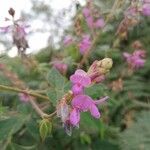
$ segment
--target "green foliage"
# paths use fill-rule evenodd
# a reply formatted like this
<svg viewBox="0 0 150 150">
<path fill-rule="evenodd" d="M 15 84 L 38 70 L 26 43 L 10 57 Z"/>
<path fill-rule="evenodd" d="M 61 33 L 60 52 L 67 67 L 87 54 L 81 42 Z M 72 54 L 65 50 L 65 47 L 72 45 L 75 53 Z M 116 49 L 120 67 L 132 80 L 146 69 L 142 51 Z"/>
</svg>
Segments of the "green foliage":
<svg viewBox="0 0 150 150">
<path fill-rule="evenodd" d="M 150 129 L 149 125 L 150 121 L 150 111 L 143 111 L 145 112 L 137 113 L 137 114 L 135 123 L 131 124 L 133 125 L 124 131 L 125 132 L 120 133 L 120 146 L 122 150 L 141 150 L 141 149 L 145 150 L 149 150 L 150 146 L 150 132 L 149 128 Z"/>
<path fill-rule="evenodd" d="M 50 85 L 50 87 L 47 91 L 47 94 L 50 99 L 55 107 L 56 103 L 57 105 L 57 100 L 60 100 L 65 93 L 66 92 L 69 90 L 70 84 L 65 77 L 64 77 L 55 69 L 53 68 L 49 71 L 48 76 L 48 81 Z"/>
</svg>

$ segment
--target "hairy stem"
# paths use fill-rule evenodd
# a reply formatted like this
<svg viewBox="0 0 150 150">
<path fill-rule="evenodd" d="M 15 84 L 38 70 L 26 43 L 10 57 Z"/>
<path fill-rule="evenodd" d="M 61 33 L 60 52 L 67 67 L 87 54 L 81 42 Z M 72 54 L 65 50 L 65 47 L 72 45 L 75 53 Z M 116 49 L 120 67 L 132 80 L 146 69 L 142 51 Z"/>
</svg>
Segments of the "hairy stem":
<svg viewBox="0 0 150 150">
<path fill-rule="evenodd" d="M 35 97 L 45 100 L 49 100 L 49 98 L 47 96 L 43 95 L 40 94 L 32 91 L 32 92 L 28 90 L 24 90 L 14 87 L 12 87 L 4 85 L 0 85 L 0 90 L 3 91 L 1 90 L 5 91 L 9 91 L 19 93 L 24 93 L 29 95 Z"/>
</svg>

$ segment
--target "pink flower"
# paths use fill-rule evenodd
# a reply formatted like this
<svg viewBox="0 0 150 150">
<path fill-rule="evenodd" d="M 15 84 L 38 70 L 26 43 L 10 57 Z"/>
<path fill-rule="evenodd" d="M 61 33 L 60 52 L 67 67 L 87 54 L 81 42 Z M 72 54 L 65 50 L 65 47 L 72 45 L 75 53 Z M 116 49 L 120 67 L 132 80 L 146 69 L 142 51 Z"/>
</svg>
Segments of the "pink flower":
<svg viewBox="0 0 150 150">
<path fill-rule="evenodd" d="M 87 73 L 84 71 L 80 69 L 76 70 L 75 74 L 73 74 L 70 78 L 71 83 L 72 81 L 73 87 L 72 85 L 72 90 L 75 95 L 80 94 L 82 94 L 84 89 L 84 87 L 86 87 L 90 85 L 91 84 L 91 80 Z"/>
<path fill-rule="evenodd" d="M 85 17 L 86 17 L 90 16 L 90 12 L 89 8 L 85 7 L 85 9 L 84 7 L 82 12 Z"/>
<path fill-rule="evenodd" d="M 0 29 L 2 33 L 6 33 L 10 32 L 10 30 L 11 26 L 8 26 L 4 27 L 0 27 Z"/>
<path fill-rule="evenodd" d="M 144 3 L 150 3 L 150 0 L 144 0 Z"/>
<path fill-rule="evenodd" d="M 60 73 L 65 74 L 67 72 L 68 66 L 68 65 L 60 61 L 55 61 L 54 60 L 53 65 Z"/>
<path fill-rule="evenodd" d="M 21 101 L 24 102 L 28 102 L 30 97 L 29 96 L 29 95 L 24 93 L 20 93 L 18 94 Z"/>
<path fill-rule="evenodd" d="M 80 53 L 83 54 L 87 53 L 92 44 L 90 38 L 90 36 L 88 35 L 87 35 L 83 36 L 83 37 L 80 43 L 79 42 Z"/>
<path fill-rule="evenodd" d="M 105 25 L 104 19 L 102 18 L 98 19 L 94 24 L 96 29 L 97 28 L 103 28 Z"/>
<path fill-rule="evenodd" d="M 123 55 L 125 58 L 129 66 L 133 69 L 138 69 L 144 66 L 145 60 L 146 59 L 142 59 L 145 57 L 145 51 L 143 50 L 137 50 L 133 52 L 133 54 L 126 53 L 128 52 L 123 53 Z"/>
<path fill-rule="evenodd" d="M 142 14 L 146 16 L 150 16 L 150 3 L 145 3 L 142 8 Z"/>
<path fill-rule="evenodd" d="M 87 24 L 89 27 L 90 28 L 94 28 L 94 20 L 92 16 L 88 16 L 86 19 Z"/>
<path fill-rule="evenodd" d="M 91 115 L 95 118 L 100 118 L 100 113 L 96 105 L 102 104 L 104 102 L 108 99 L 108 96 L 105 97 L 100 99 L 101 100 L 95 100 L 97 101 L 92 100 L 89 96 L 85 95 L 78 95 L 74 97 L 71 104 L 72 104 L 73 109 L 72 110 L 70 114 L 70 119 L 69 117 L 70 122 L 73 126 L 77 126 L 79 124 L 80 120 L 80 112 L 83 112 L 90 111 Z"/>
<path fill-rule="evenodd" d="M 67 36 L 65 37 L 63 42 L 65 46 L 70 46 L 68 45 L 72 44 L 73 40 L 71 36 Z"/>
</svg>

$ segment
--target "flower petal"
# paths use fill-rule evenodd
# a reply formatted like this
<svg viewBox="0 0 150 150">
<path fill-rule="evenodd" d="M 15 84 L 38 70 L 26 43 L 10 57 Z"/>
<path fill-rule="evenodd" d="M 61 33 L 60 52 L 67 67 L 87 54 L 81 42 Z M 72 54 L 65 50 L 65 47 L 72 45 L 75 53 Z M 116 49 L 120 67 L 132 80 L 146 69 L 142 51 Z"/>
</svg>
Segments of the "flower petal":
<svg viewBox="0 0 150 150">
<path fill-rule="evenodd" d="M 85 111 L 89 110 L 90 107 L 93 103 L 93 101 L 89 96 L 85 95 L 78 95 L 74 97 L 72 101 L 72 106 L 75 108 L 79 109 L 81 111 Z"/>
<path fill-rule="evenodd" d="M 78 126 L 80 119 L 80 113 L 78 109 L 75 108 L 71 111 L 69 119 L 71 124 L 74 126 Z"/>
<path fill-rule="evenodd" d="M 109 97 L 107 96 L 104 97 L 98 100 L 94 101 L 93 100 L 94 104 L 98 104 L 96 105 L 104 103 Z"/>
<path fill-rule="evenodd" d="M 92 106 L 91 104 L 90 111 L 91 115 L 96 118 L 100 118 L 100 113 L 97 107 L 95 107 L 97 106 L 93 104 Z"/>
</svg>

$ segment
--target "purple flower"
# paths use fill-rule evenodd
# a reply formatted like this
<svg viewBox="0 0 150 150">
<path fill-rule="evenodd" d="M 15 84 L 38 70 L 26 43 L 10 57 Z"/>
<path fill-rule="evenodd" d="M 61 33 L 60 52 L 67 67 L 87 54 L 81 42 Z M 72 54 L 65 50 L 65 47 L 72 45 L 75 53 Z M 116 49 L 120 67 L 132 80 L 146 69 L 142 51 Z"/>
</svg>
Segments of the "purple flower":
<svg viewBox="0 0 150 150">
<path fill-rule="evenodd" d="M 90 17 L 90 9 L 86 7 L 82 9 L 84 10 L 82 11 L 83 15 L 87 18 L 89 15 Z"/>
<path fill-rule="evenodd" d="M 97 28 L 103 28 L 105 25 L 104 19 L 102 18 L 98 19 L 94 24 L 96 29 Z"/>
<path fill-rule="evenodd" d="M 145 3 L 142 8 L 142 14 L 146 16 L 150 16 L 150 3 Z"/>
<path fill-rule="evenodd" d="M 79 45 L 80 53 L 83 54 L 87 53 L 89 50 L 92 44 L 90 38 L 90 36 L 89 35 L 85 35 L 85 37 L 84 35 Z"/>
<path fill-rule="evenodd" d="M 87 24 L 89 27 L 90 28 L 94 28 L 94 20 L 92 16 L 88 16 L 86 19 Z"/>
<path fill-rule="evenodd" d="M 21 101 L 24 102 L 28 102 L 30 97 L 29 96 L 29 95 L 24 93 L 20 93 L 18 94 Z"/>
<path fill-rule="evenodd" d="M 86 87 L 90 85 L 91 84 L 91 80 L 87 73 L 84 71 L 80 69 L 76 70 L 75 74 L 73 74 L 70 78 L 71 83 L 72 81 L 73 87 L 72 85 L 72 90 L 75 95 L 80 94 L 82 94 L 84 89 L 84 87 Z"/>
<path fill-rule="evenodd" d="M 71 36 L 67 36 L 65 37 L 63 42 L 65 46 L 70 46 L 68 45 L 72 44 L 73 40 Z"/>
<path fill-rule="evenodd" d="M 10 32 L 11 28 L 11 26 L 8 26 L 4 27 L 0 27 L 0 29 L 2 33 L 6 33 Z"/>
<path fill-rule="evenodd" d="M 145 60 L 146 59 L 142 59 L 145 57 L 145 51 L 143 50 L 137 50 L 133 52 L 133 54 L 126 53 L 128 52 L 123 53 L 123 55 L 125 58 L 129 66 L 130 67 L 132 68 L 130 69 L 135 69 L 133 70 L 138 69 L 144 66 Z"/>
<path fill-rule="evenodd" d="M 60 73 L 65 74 L 67 72 L 68 66 L 68 65 L 60 61 L 55 61 L 54 60 L 53 65 Z"/>
<path fill-rule="evenodd" d="M 144 3 L 150 3 L 150 0 L 144 0 Z"/>
<path fill-rule="evenodd" d="M 99 118 L 100 117 L 100 113 L 96 105 L 102 104 L 104 102 L 108 99 L 108 96 L 105 97 L 100 99 L 101 100 L 95 100 L 97 101 L 91 100 L 93 99 L 86 95 L 78 95 L 74 97 L 71 104 L 72 104 L 72 108 L 73 108 L 71 112 L 70 113 L 70 118 L 69 116 L 70 123 L 74 126 L 78 126 L 78 125 L 80 121 L 80 113 L 83 112 L 90 111 L 91 115 L 95 118 Z"/>
</svg>

